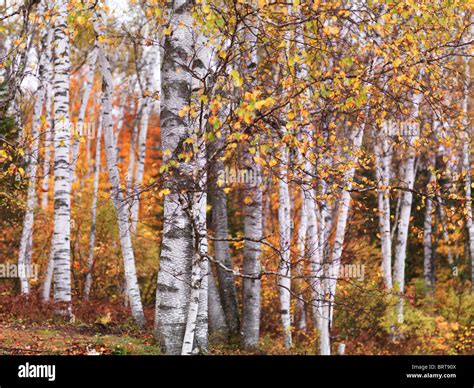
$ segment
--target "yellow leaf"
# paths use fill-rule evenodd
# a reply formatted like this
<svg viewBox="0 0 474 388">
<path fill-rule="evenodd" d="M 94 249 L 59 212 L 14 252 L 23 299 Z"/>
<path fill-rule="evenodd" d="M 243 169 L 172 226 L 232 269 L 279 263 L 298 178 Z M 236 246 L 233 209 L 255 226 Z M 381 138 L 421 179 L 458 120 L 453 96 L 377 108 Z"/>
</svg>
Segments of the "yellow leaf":
<svg viewBox="0 0 474 388">
<path fill-rule="evenodd" d="M 166 195 L 170 194 L 171 190 L 170 192 L 170 189 L 167 188 L 162 190 L 159 193 L 159 197 L 162 197 Z"/>
</svg>

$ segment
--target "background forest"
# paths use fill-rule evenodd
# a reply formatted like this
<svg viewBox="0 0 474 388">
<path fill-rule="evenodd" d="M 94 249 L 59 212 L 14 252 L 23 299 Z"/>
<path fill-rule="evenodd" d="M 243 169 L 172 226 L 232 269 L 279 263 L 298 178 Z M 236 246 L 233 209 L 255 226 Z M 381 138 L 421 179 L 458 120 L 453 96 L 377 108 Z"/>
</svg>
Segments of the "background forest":
<svg viewBox="0 0 474 388">
<path fill-rule="evenodd" d="M 473 0 L 255 0 L 107 0 L 7 0 L 0 7 L 0 352 L 8 354 L 449 354 L 472 354 L 474 306 L 473 140 L 474 8 Z"/>
</svg>

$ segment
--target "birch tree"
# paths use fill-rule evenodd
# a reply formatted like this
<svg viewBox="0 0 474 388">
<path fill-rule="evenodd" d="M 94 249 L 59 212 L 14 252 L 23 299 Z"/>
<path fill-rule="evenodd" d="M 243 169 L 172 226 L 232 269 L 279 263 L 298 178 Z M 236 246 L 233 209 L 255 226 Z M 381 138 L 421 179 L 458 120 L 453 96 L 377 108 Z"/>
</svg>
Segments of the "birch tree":
<svg viewBox="0 0 474 388">
<path fill-rule="evenodd" d="M 39 151 L 39 146 L 41 123 L 45 94 L 45 56 L 44 51 L 46 48 L 48 31 L 44 29 L 41 34 L 41 41 L 38 56 L 38 87 L 36 93 L 36 99 L 34 107 L 32 129 L 31 137 L 32 143 L 28 160 L 27 172 L 28 180 L 28 188 L 26 204 L 26 211 L 23 223 L 23 229 L 20 242 L 18 264 L 21 292 L 27 295 L 30 291 L 29 278 L 31 271 L 31 262 L 34 216 L 34 212 L 37 201 L 36 187 Z"/>
<path fill-rule="evenodd" d="M 403 191 L 401 194 L 401 201 L 400 214 L 398 222 L 396 243 L 395 250 L 394 275 L 394 284 L 400 295 L 397 305 L 397 319 L 400 324 L 404 321 L 403 308 L 404 303 L 403 296 L 405 285 L 405 270 L 408 236 L 413 194 L 413 189 L 415 178 L 415 165 L 416 151 L 414 147 L 414 142 L 419 136 L 420 131 L 419 118 L 420 107 L 422 100 L 421 94 L 415 92 L 413 99 L 412 115 L 410 117 L 408 122 L 404 125 L 406 148 L 406 153 L 405 158 L 402 162 L 401 173 L 401 183 L 403 186 Z"/>
<path fill-rule="evenodd" d="M 44 131 L 44 146 L 43 169 L 43 177 L 41 191 L 42 194 L 41 199 L 41 209 L 46 210 L 48 202 L 49 186 L 50 182 L 51 160 L 51 147 L 54 125 L 52 108 L 53 88 L 53 58 L 52 43 L 53 31 L 54 29 L 50 22 L 47 24 L 48 30 L 45 51 L 45 100 L 46 122 L 46 127 Z"/>
<path fill-rule="evenodd" d="M 227 270 L 233 268 L 231 254 L 229 244 L 228 218 L 227 209 L 227 201 L 223 186 L 225 182 L 221 178 L 224 173 L 224 163 L 221 154 L 218 150 L 224 147 L 223 136 L 212 144 L 213 148 L 217 150 L 214 154 L 214 158 L 211 158 L 210 175 L 211 180 L 210 185 L 210 195 L 212 206 L 212 225 L 215 234 L 214 249 L 215 260 L 222 265 L 217 265 L 217 272 L 219 283 L 219 293 L 227 324 L 230 336 L 236 339 L 240 334 L 239 330 L 240 324 L 235 277 L 233 271 Z"/>
<path fill-rule="evenodd" d="M 138 156 L 136 169 L 134 193 L 132 198 L 131 213 L 131 229 L 132 233 L 136 232 L 139 210 L 139 191 L 143 181 L 146 153 L 146 145 L 149 120 L 151 112 L 156 110 L 156 105 L 158 105 L 158 114 L 159 112 L 159 104 L 154 104 L 154 89 L 160 90 L 160 76 L 159 71 L 155 72 L 155 68 L 159 69 L 161 60 L 160 55 L 160 50 L 156 48 L 144 51 L 144 71 L 146 75 L 144 84 L 145 88 L 143 92 L 143 100 L 140 113 L 140 128 L 138 138 Z M 132 175 L 133 173 L 133 165 L 132 167 Z"/>
<path fill-rule="evenodd" d="M 117 216 L 119 231 L 119 235 L 124 267 L 127 291 L 133 318 L 139 326 L 144 326 L 145 320 L 136 271 L 135 262 L 135 258 L 132 245 L 127 212 L 123 195 L 120 185 L 120 179 L 117 161 L 116 146 L 113 129 L 112 112 L 113 80 L 110 66 L 110 62 L 107 56 L 106 45 L 100 41 L 105 29 L 102 12 L 97 10 L 95 14 L 94 27 L 95 31 L 98 37 L 97 43 L 98 49 L 100 71 L 102 76 L 102 92 L 101 103 L 102 107 L 101 118 L 101 122 L 104 133 L 104 141 L 105 145 L 107 166 L 111 188 L 111 197 Z"/>
<path fill-rule="evenodd" d="M 87 269 L 84 288 L 84 299 L 88 300 L 89 298 L 92 285 L 92 273 L 94 261 L 96 234 L 96 229 L 97 207 L 99 184 L 101 160 L 101 147 L 102 127 L 102 123 L 99 123 L 96 139 L 95 158 L 93 173 L 94 173 L 93 180 L 93 189 L 91 211 L 91 224 L 89 234 L 89 249 L 87 261 Z"/>
<path fill-rule="evenodd" d="M 391 123 L 386 121 L 382 128 L 382 133 L 375 138 L 375 166 L 378 189 L 377 190 L 379 218 L 380 237 L 381 241 L 382 263 L 382 269 L 385 286 L 390 291 L 393 285 L 392 280 L 392 250 L 391 227 L 390 192 L 391 158 L 391 147 L 389 141 L 389 137 L 392 132 L 391 128 Z"/>
<path fill-rule="evenodd" d="M 279 203 L 278 214 L 279 228 L 280 250 L 280 260 L 278 272 L 279 276 L 278 280 L 281 309 L 281 320 L 285 346 L 288 350 L 292 345 L 291 320 L 290 310 L 291 306 L 291 267 L 290 256 L 291 230 L 290 199 L 288 185 L 288 172 L 287 168 L 288 162 L 288 150 L 283 144 L 280 158 L 281 164 L 281 175 L 279 178 Z"/>
<path fill-rule="evenodd" d="M 243 273 L 245 276 L 243 280 L 242 305 L 243 306 L 241 328 L 242 336 L 241 343 L 246 348 L 252 348 L 258 346 L 260 331 L 260 316 L 261 308 L 260 303 L 261 281 L 260 277 L 261 267 L 260 259 L 261 255 L 261 242 L 263 237 L 262 224 L 262 180 L 261 169 L 259 165 L 253 162 L 253 156 L 248 149 L 244 149 L 244 158 L 243 163 L 245 169 L 252 171 L 256 181 L 246 184 L 243 191 L 244 197 L 244 233 L 245 239 L 244 246 Z M 248 68 L 250 72 L 256 71 L 258 64 L 258 54 L 257 50 L 258 34 L 258 28 L 256 21 L 252 20 L 246 32 L 247 39 L 250 47 L 250 55 Z"/>
<path fill-rule="evenodd" d="M 70 171 L 70 151 L 71 125 L 69 113 L 69 81 L 70 75 L 69 44 L 69 36 L 67 30 L 67 19 L 68 15 L 67 0 L 58 0 L 57 4 L 53 43 L 55 48 L 54 53 L 54 206 L 55 210 L 54 217 L 53 255 L 54 261 L 54 301 L 70 304 L 71 300 L 71 249 L 70 245 L 71 209 L 71 203 L 70 194 L 71 190 Z"/>
<path fill-rule="evenodd" d="M 469 103 L 471 79 L 471 60 L 465 59 L 464 95 L 463 102 L 463 126 L 464 128 L 462 148 L 462 166 L 464 177 L 465 207 L 466 224 L 468 239 L 467 237 L 468 244 L 469 256 L 471 260 L 471 278 L 474 291 L 474 226 L 472 206 L 472 191 L 471 168 L 471 163 L 470 159 L 472 131 L 469 113 Z M 472 32 L 474 29 L 471 24 L 470 31 Z"/>
<path fill-rule="evenodd" d="M 207 237 L 202 235 L 205 228 L 205 218 L 206 196 L 202 188 L 206 178 L 200 173 L 203 153 L 199 132 L 203 127 L 203 122 L 196 123 L 190 115 L 180 114 L 191 102 L 193 86 L 201 83 L 192 74 L 202 74 L 209 65 L 209 60 L 198 56 L 199 60 L 194 60 L 195 53 L 202 48 L 198 44 L 203 41 L 192 31 L 193 22 L 192 10 L 195 2 L 188 0 L 175 0 L 170 7 L 170 26 L 171 34 L 165 38 L 162 69 L 161 132 L 164 163 L 170 167 L 166 180 L 166 192 L 164 200 L 164 219 L 159 270 L 157 284 L 155 319 L 155 335 L 165 354 L 189 354 L 195 351 L 206 351 L 207 343 Z M 188 161 L 184 160 L 177 163 L 178 155 L 186 149 L 186 139 L 194 139 L 196 154 Z M 194 186 L 196 191 L 192 192 Z"/>
</svg>

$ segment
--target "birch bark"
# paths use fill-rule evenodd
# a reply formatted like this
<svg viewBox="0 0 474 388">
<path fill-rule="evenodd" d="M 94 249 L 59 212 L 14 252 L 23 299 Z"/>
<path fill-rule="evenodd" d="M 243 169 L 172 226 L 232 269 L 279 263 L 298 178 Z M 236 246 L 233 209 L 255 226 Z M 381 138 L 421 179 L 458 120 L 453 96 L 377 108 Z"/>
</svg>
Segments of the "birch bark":
<svg viewBox="0 0 474 388">
<path fill-rule="evenodd" d="M 26 212 L 24 217 L 22 233 L 20 241 L 18 263 L 18 271 L 22 294 L 29 294 L 30 291 L 29 278 L 31 271 L 31 263 L 34 217 L 34 210 L 36 206 L 37 200 L 36 188 L 39 151 L 39 142 L 41 126 L 41 118 L 43 110 L 45 91 L 45 82 L 44 78 L 45 74 L 45 58 L 44 51 L 46 47 L 47 30 L 43 28 L 41 47 L 38 51 L 40 52 L 38 60 L 38 79 L 39 85 L 36 94 L 36 99 L 34 107 L 31 138 L 32 142 L 26 171 L 28 178 L 28 186 L 26 204 Z"/>
<path fill-rule="evenodd" d="M 244 348 L 254 348 L 258 346 L 260 330 L 260 313 L 261 309 L 260 302 L 261 281 L 260 278 L 261 266 L 260 259 L 261 255 L 262 225 L 262 178 L 260 166 L 253 161 L 253 157 L 247 149 L 244 152 L 244 167 L 248 170 L 252 170 L 256 181 L 246 185 L 244 189 L 244 197 L 248 199 L 244 205 L 244 234 L 245 238 L 244 247 L 243 274 L 247 276 L 243 280 L 242 304 L 241 343 Z M 257 40 L 258 34 L 257 21 L 253 21 L 246 32 L 246 37 L 250 47 L 250 55 L 248 67 L 250 71 L 256 71 L 258 64 Z M 257 75 L 253 74 L 250 76 L 254 77 Z"/>
<path fill-rule="evenodd" d="M 290 201 L 288 185 L 288 151 L 287 146 L 282 145 L 280 164 L 281 171 L 279 179 L 279 197 L 278 218 L 279 228 L 280 250 L 280 261 L 278 271 L 278 280 L 280 300 L 280 314 L 285 348 L 289 349 L 292 345 L 291 318 L 290 310 L 291 306 L 291 259 L 290 255 L 291 229 Z"/>
<path fill-rule="evenodd" d="M 474 226 L 472 204 L 472 191 L 471 168 L 470 153 L 471 155 L 471 141 L 472 135 L 471 124 L 469 114 L 469 95 L 471 79 L 470 75 L 471 67 L 471 62 L 467 58 L 465 61 L 465 79 L 463 107 L 463 124 L 466 132 L 463 134 L 462 155 L 462 167 L 464 175 L 465 207 L 466 224 L 468 239 L 467 238 L 469 255 L 471 260 L 471 279 L 473 290 L 474 292 Z M 471 31 L 473 31 L 474 29 L 471 24 Z"/>
<path fill-rule="evenodd" d="M 123 259 L 127 291 L 133 318 L 139 326 L 144 326 L 145 320 L 136 271 L 134 254 L 132 245 L 127 212 L 121 188 L 117 159 L 115 139 L 113 130 L 112 111 L 113 85 L 110 63 L 107 56 L 105 44 L 100 41 L 100 37 L 103 36 L 104 17 L 98 10 L 94 16 L 94 28 L 99 38 L 96 43 L 98 47 L 99 63 L 100 70 L 102 77 L 101 118 L 102 128 L 104 132 L 104 139 L 108 172 L 111 185 L 111 197 L 117 214 L 117 218 L 119 229 L 119 235 Z"/>
<path fill-rule="evenodd" d="M 161 133 L 164 165 L 171 163 L 166 182 L 167 193 L 164 200 L 164 219 L 159 270 L 157 284 L 155 318 L 155 336 L 165 354 L 188 354 L 196 349 L 203 352 L 207 351 L 207 242 L 205 221 L 206 197 L 204 189 L 206 178 L 200 166 L 206 152 L 199 147 L 197 160 L 183 161 L 175 165 L 176 158 L 186 145 L 185 140 L 198 133 L 197 140 L 202 141 L 198 131 L 206 126 L 202 121 L 197 129 L 190 116 L 180 117 L 179 112 L 190 104 L 193 88 L 196 82 L 189 69 L 200 75 L 209 63 L 209 59 L 201 58 L 195 59 L 195 54 L 192 10 L 194 2 L 190 0 L 175 0 L 171 5 L 171 15 L 170 28 L 173 32 L 165 38 L 162 68 Z M 198 171 L 198 178 L 196 182 L 196 166 Z"/>
<path fill-rule="evenodd" d="M 101 160 L 101 147 L 102 127 L 102 123 L 99 122 L 96 139 L 95 161 L 93 171 L 94 175 L 93 182 L 93 189 L 91 211 L 91 224 L 89 234 L 89 249 L 87 263 L 87 271 L 85 279 L 84 294 L 84 299 L 88 300 L 89 298 L 92 285 L 92 273 L 94 262 L 94 256 L 96 237 L 96 235 L 97 202 L 99 183 Z"/>
<path fill-rule="evenodd" d="M 69 112 L 69 89 L 70 67 L 69 54 L 70 48 L 67 27 L 67 19 L 68 15 L 67 0 L 58 0 L 56 4 L 56 15 L 53 41 L 55 45 L 54 56 L 54 177 L 54 235 L 53 239 L 54 277 L 54 298 L 56 302 L 64 302 L 67 306 L 66 310 L 67 315 L 70 311 L 71 293 L 71 251 L 70 246 L 71 208 L 70 195 L 71 191 L 70 172 L 70 149 L 71 127 Z"/>
<path fill-rule="evenodd" d="M 53 27 L 49 25 L 45 51 L 45 98 L 46 120 L 47 126 L 44 132 L 44 148 L 43 171 L 41 206 L 42 210 L 46 210 L 48 202 L 49 189 L 51 164 L 51 146 L 54 127 L 53 112 L 52 113 L 53 83 L 53 68 L 52 47 Z"/>
<path fill-rule="evenodd" d="M 420 130 L 418 121 L 422 97 L 420 94 L 416 94 L 413 99 L 413 114 L 406 128 L 407 132 L 406 141 L 407 147 L 406 156 L 402 163 L 402 169 L 401 176 L 404 189 L 401 195 L 401 204 L 397 230 L 397 236 L 395 250 L 394 277 L 394 285 L 400 296 L 397 305 L 397 319 L 399 323 L 403 323 L 404 317 L 404 304 L 403 295 L 405 284 L 405 274 L 406 252 L 411 211 L 413 194 L 412 192 L 415 179 L 415 162 L 416 152 L 414 146 L 415 139 L 419 136 Z"/>
<path fill-rule="evenodd" d="M 390 291 L 393 285 L 392 280 L 392 255 L 390 198 L 390 192 L 391 150 L 389 142 L 389 137 L 391 133 L 391 124 L 388 122 L 384 122 L 381 135 L 375 138 L 375 152 L 376 174 L 378 188 L 377 191 L 378 200 L 379 222 L 381 244 L 382 260 L 382 270 L 385 287 Z"/>
</svg>

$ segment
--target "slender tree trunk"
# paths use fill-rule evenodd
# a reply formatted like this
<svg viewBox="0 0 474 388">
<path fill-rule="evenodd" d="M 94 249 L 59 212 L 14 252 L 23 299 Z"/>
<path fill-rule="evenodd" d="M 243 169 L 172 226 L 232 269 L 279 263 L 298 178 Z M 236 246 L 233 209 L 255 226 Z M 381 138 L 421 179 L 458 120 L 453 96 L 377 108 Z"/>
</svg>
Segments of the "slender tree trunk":
<svg viewBox="0 0 474 388">
<path fill-rule="evenodd" d="M 230 269 L 233 267 L 229 244 L 228 220 L 227 209 L 227 200 L 223 187 L 219 186 L 220 177 L 224 174 L 224 163 L 220 158 L 219 152 L 211 163 L 211 179 L 212 223 L 215 237 L 214 248 L 215 260 L 223 266 Z M 219 283 L 219 292 L 225 314 L 227 324 L 231 338 L 237 338 L 239 334 L 240 323 L 237 296 L 237 292 L 235 284 L 235 278 L 233 272 L 227 270 L 218 265 L 217 272 Z M 217 139 L 216 148 L 221 147 L 223 142 Z"/>
<path fill-rule="evenodd" d="M 301 200 L 300 221 L 298 231 L 298 239 L 297 243 L 298 249 L 298 253 L 297 262 L 295 263 L 297 280 L 296 278 L 296 314 L 295 314 L 297 329 L 305 332 L 307 328 L 306 317 L 306 308 L 302 289 L 305 266 L 306 250 L 306 241 L 308 230 L 308 204 L 305 197 L 305 192 L 306 188 L 302 188 L 301 193 Z"/>
<path fill-rule="evenodd" d="M 51 287 L 53 278 L 54 268 L 54 262 L 53 249 L 51 248 L 50 254 L 48 258 L 47 265 L 42 287 L 42 300 L 46 302 L 50 300 Z M 54 237 L 53 235 L 51 246 L 53 247 L 54 245 Z"/>
<path fill-rule="evenodd" d="M 244 151 L 244 168 L 254 172 L 255 182 L 246 184 L 243 191 L 244 197 L 244 233 L 245 241 L 244 243 L 243 274 L 247 276 L 243 278 L 242 297 L 241 345 L 245 348 L 254 348 L 258 347 L 260 331 L 261 295 L 261 281 L 260 277 L 261 269 L 261 241 L 263 237 L 262 226 L 263 228 L 262 215 L 262 174 L 260 166 L 254 162 L 252 155 L 247 148 Z M 245 34 L 250 50 L 250 57 L 248 61 L 247 68 L 254 74 L 249 74 L 250 78 L 255 79 L 257 75 L 258 59 L 258 25 L 256 20 L 252 20 Z"/>
<path fill-rule="evenodd" d="M 307 253 L 310 260 L 310 283 L 312 294 L 312 305 L 313 319 L 315 327 L 321 332 L 322 320 L 321 302 L 323 297 L 322 292 L 322 285 L 323 271 L 322 262 L 323 264 L 322 248 L 320 244 L 320 232 L 318 229 L 318 225 L 316 207 L 316 192 L 312 189 L 305 192 L 305 199 L 307 207 L 308 223 L 307 235 L 308 243 Z"/>
<path fill-rule="evenodd" d="M 53 28 L 49 26 L 45 51 L 45 98 L 46 120 L 47 126 L 44 132 L 44 149 L 43 174 L 41 203 L 41 207 L 43 210 L 47 210 L 48 200 L 51 163 L 51 146 L 54 127 L 53 112 L 52 113 L 53 83 L 53 68 L 52 47 Z"/>
<path fill-rule="evenodd" d="M 414 141 L 419 135 L 420 131 L 418 122 L 408 124 L 407 130 L 409 131 L 407 142 L 407 153 L 405 158 L 402 162 L 402 170 L 401 174 L 402 182 L 405 188 L 401 195 L 401 204 L 397 230 L 397 236 L 395 250 L 394 277 L 394 284 L 400 296 L 397 305 L 397 319 L 399 323 L 403 323 L 404 317 L 404 301 L 403 296 L 405 284 L 405 269 L 407 244 L 413 194 L 412 192 L 415 179 L 415 162 L 416 152 L 413 145 Z M 419 115 L 421 100 L 421 95 L 416 94 L 413 99 L 414 107 L 414 116 L 411 120 L 417 120 Z"/>
<path fill-rule="evenodd" d="M 353 140 L 352 155 L 349 159 L 351 166 L 347 173 L 345 183 L 346 189 L 343 190 L 339 204 L 334 243 L 331 254 L 331 262 L 330 262 L 325 291 L 328 295 L 323 304 L 322 330 L 321 334 L 320 349 L 321 354 L 330 354 L 330 331 L 332 320 L 337 282 L 341 261 L 344 239 L 351 198 L 350 192 L 352 188 L 353 179 L 355 171 L 355 165 L 357 162 L 357 154 L 361 146 L 364 132 L 365 125 L 364 124 L 355 132 Z"/>
<path fill-rule="evenodd" d="M 471 261 L 471 279 L 473 291 L 474 293 L 474 226 L 472 204 L 472 191 L 471 168 L 470 154 L 471 152 L 471 140 L 472 136 L 471 125 L 469 114 L 469 94 L 471 81 L 470 72 L 470 62 L 467 58 L 465 61 L 465 80 L 463 108 L 463 121 L 465 132 L 463 135 L 462 154 L 462 169 L 464 174 L 465 208 L 468 248 L 469 254 Z M 473 31 L 472 24 L 470 30 Z"/>
<path fill-rule="evenodd" d="M 135 321 L 139 326 L 143 326 L 145 321 L 136 271 L 134 254 L 132 245 L 126 208 L 121 188 L 113 130 L 112 113 L 112 102 L 113 90 L 112 77 L 110 65 L 104 45 L 100 40 L 104 24 L 102 15 L 96 13 L 94 22 L 94 26 L 96 33 L 99 37 L 97 43 L 99 50 L 99 59 L 100 69 L 102 76 L 102 94 L 101 101 L 102 107 L 101 118 L 102 128 L 104 132 L 104 138 L 106 153 L 106 158 L 111 188 L 111 196 L 117 215 L 120 242 L 124 264 L 125 277 L 132 315 Z"/>
<path fill-rule="evenodd" d="M 155 73 L 151 70 L 155 68 L 160 68 L 161 64 L 160 52 L 159 48 L 155 48 L 152 52 L 148 52 L 145 61 L 146 80 L 145 84 L 147 90 L 145 91 L 147 95 L 143 97 L 143 102 L 141 116 L 140 129 L 138 139 L 138 156 L 136 170 L 134 189 L 134 192 L 131 209 L 131 229 L 132 233 L 136 233 L 139 213 L 139 191 L 143 181 L 146 153 L 146 144 L 149 121 L 151 112 L 154 107 L 154 101 L 153 97 L 148 95 L 157 87 L 159 91 L 161 86 L 155 82 Z"/>
<path fill-rule="evenodd" d="M 385 121 L 382 131 L 379 137 L 375 139 L 375 151 L 376 175 L 378 187 L 377 191 L 378 199 L 379 223 L 381 244 L 382 260 L 382 269 L 385 287 L 390 291 L 393 285 L 392 278 L 392 252 L 391 229 L 390 194 L 389 186 L 390 184 L 391 151 L 388 138 L 390 135 L 390 123 Z"/>
<path fill-rule="evenodd" d="M 204 137 L 196 136 L 196 140 L 199 148 L 196 158 L 194 176 L 194 181 L 197 185 L 195 192 L 193 194 L 193 217 L 192 221 L 196 252 L 192 265 L 191 288 L 191 297 L 183 344 L 182 354 L 190 354 L 193 352 L 206 352 L 208 345 L 208 267 L 207 254 L 208 248 L 206 224 L 206 215 L 207 197 L 206 188 L 207 176 L 205 171 L 206 165 Z"/>
<path fill-rule="evenodd" d="M 288 179 L 288 148 L 284 145 L 282 146 L 281 165 L 281 175 L 279 181 L 279 201 L 278 216 L 279 228 L 280 250 L 280 261 L 278 271 L 278 280 L 280 300 L 280 314 L 284 339 L 284 344 L 286 349 L 290 349 L 292 345 L 291 318 L 291 259 L 290 255 L 291 233 L 290 196 L 289 198 Z"/>
<path fill-rule="evenodd" d="M 32 139 L 28 161 L 27 171 L 28 181 L 28 187 L 26 205 L 26 211 L 23 223 L 23 228 L 20 242 L 18 264 L 18 271 L 22 294 L 29 294 L 30 290 L 29 279 L 31 268 L 32 242 L 34 222 L 34 212 L 37 201 L 36 188 L 39 151 L 39 143 L 41 124 L 41 117 L 43 110 L 45 91 L 45 84 L 44 79 L 45 73 L 44 69 L 45 61 L 44 52 L 39 59 L 39 69 L 38 73 L 39 85 L 36 94 L 36 99 L 34 107 L 32 129 L 31 135 Z M 45 49 L 46 44 L 47 31 L 42 31 L 42 49 Z"/>
<path fill-rule="evenodd" d="M 69 45 L 69 36 L 67 32 L 67 21 L 68 13 L 66 0 L 60 0 L 56 2 L 57 12 L 53 40 L 55 49 L 54 62 L 54 184 L 54 235 L 53 239 L 54 275 L 54 298 L 56 302 L 66 303 L 66 313 L 69 314 L 71 298 L 71 250 L 70 246 L 71 208 L 70 194 L 71 190 L 70 173 L 70 149 L 71 127 L 69 116 L 69 80 L 70 76 Z"/>
<path fill-rule="evenodd" d="M 87 270 L 85 279 L 84 294 L 84 299 L 88 300 L 89 298 L 92 285 L 92 273 L 94 262 L 94 255 L 96 236 L 96 227 L 97 205 L 100 172 L 101 160 L 101 147 L 102 127 L 102 123 L 100 122 L 98 127 L 96 141 L 95 159 L 94 170 L 93 189 L 91 211 L 91 223 L 89 235 L 89 252 L 87 262 Z"/>
<path fill-rule="evenodd" d="M 133 204 L 133 190 L 135 167 L 136 155 L 135 151 L 136 145 L 138 138 L 138 133 L 140 119 L 142 112 L 142 103 L 139 101 L 138 106 L 137 115 L 135 121 L 132 131 L 130 146 L 129 159 L 128 168 L 126 176 L 126 187 L 127 191 L 126 192 L 128 201 Z"/>
<path fill-rule="evenodd" d="M 208 251 L 207 226 L 206 214 L 207 210 L 207 157 L 205 135 L 205 130 L 207 123 L 206 118 L 200 122 L 198 131 L 195 137 L 198 150 L 195 156 L 195 166 L 194 181 L 196 186 L 194 192 L 193 208 L 194 212 L 194 228 L 195 244 L 199 258 L 200 275 L 199 288 L 199 305 L 196 326 L 196 332 L 195 345 L 200 354 L 208 352 L 208 335 L 209 331 L 208 324 L 208 302 L 209 298 L 208 293 L 209 272 Z M 202 76 L 204 71 L 208 69 L 211 54 L 205 47 L 207 43 L 199 42 L 202 49 L 201 54 L 204 66 L 197 68 L 196 72 Z M 199 87 L 195 84 L 194 90 Z M 196 78 L 193 82 L 197 85 Z"/>
</svg>

